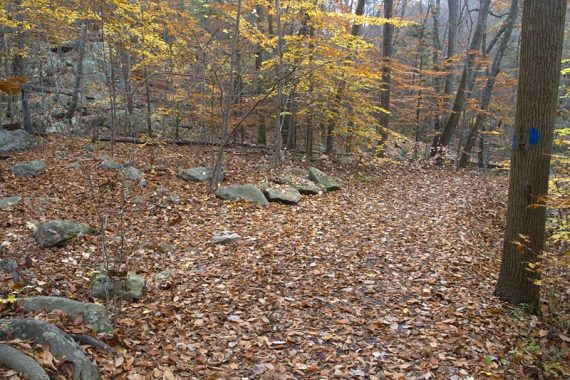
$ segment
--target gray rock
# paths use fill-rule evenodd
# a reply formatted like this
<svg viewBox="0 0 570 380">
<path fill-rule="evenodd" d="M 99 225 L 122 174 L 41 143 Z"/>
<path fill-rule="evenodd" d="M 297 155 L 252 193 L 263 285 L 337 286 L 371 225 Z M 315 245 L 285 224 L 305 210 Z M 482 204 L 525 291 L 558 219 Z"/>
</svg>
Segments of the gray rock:
<svg viewBox="0 0 570 380">
<path fill-rule="evenodd" d="M 65 298 L 48 296 L 33 297 L 25 298 L 18 301 L 19 305 L 28 311 L 36 311 L 44 309 L 49 311 L 58 310 L 63 310 L 69 318 L 74 319 L 79 316 L 82 316 L 84 322 L 93 326 L 96 333 L 111 332 L 113 329 L 112 324 L 107 314 L 105 306 L 97 304 L 79 302 Z"/>
<path fill-rule="evenodd" d="M 316 168 L 312 167 L 309 170 L 309 178 L 313 181 L 322 186 L 328 191 L 340 190 L 341 186 L 338 180 L 328 175 Z"/>
<path fill-rule="evenodd" d="M 63 220 L 54 220 L 41 224 L 39 227 L 32 235 L 41 248 L 46 248 L 64 245 L 66 243 L 77 236 L 96 233 L 89 225 Z"/>
<path fill-rule="evenodd" d="M 238 186 L 223 187 L 219 188 L 215 193 L 216 197 L 226 200 L 233 200 L 240 199 L 251 202 L 258 205 L 268 205 L 269 203 L 262 192 L 256 187 L 252 185 L 236 185 Z"/>
<path fill-rule="evenodd" d="M 34 177 L 39 175 L 43 173 L 46 169 L 46 163 L 42 160 L 33 161 L 24 163 L 19 163 L 12 166 L 10 170 L 15 176 L 22 177 Z"/>
<path fill-rule="evenodd" d="M 144 201 L 144 196 L 140 195 L 139 196 L 135 196 L 131 201 L 131 204 L 138 204 Z"/>
<path fill-rule="evenodd" d="M 77 162 L 73 162 L 66 166 L 69 168 L 72 169 L 80 169 L 82 167 L 81 163 Z"/>
<path fill-rule="evenodd" d="M 109 170 L 118 170 L 122 168 L 122 165 L 119 163 L 110 159 L 106 160 L 103 160 L 103 161 L 100 165 L 101 168 Z"/>
<path fill-rule="evenodd" d="M 87 144 L 82 146 L 81 145 L 81 150 L 85 151 L 86 152 L 93 152 L 95 151 L 95 147 L 93 145 Z"/>
<path fill-rule="evenodd" d="M 0 154 L 7 154 L 12 153 L 16 151 L 22 151 L 34 148 L 38 146 L 38 143 L 35 137 L 29 134 L 23 130 L 17 130 L 11 131 L 0 129 Z"/>
<path fill-rule="evenodd" d="M 242 237 L 240 235 L 234 232 L 228 231 L 220 231 L 215 234 L 212 239 L 212 243 L 222 245 L 233 243 L 232 242 L 238 241 Z"/>
<path fill-rule="evenodd" d="M 171 243 L 161 243 L 158 248 L 160 252 L 165 253 L 171 252 L 175 250 L 176 249 L 176 245 Z"/>
<path fill-rule="evenodd" d="M 12 196 L 10 197 L 0 198 L 0 209 L 7 209 L 17 204 L 22 200 L 22 196 Z"/>
<path fill-rule="evenodd" d="M 126 179 L 134 181 L 139 180 L 143 178 L 143 173 L 138 169 L 132 166 L 128 166 L 124 168 L 123 168 L 121 172 Z"/>
<path fill-rule="evenodd" d="M 171 277 L 171 273 L 168 271 L 161 271 L 163 272 L 155 273 L 152 278 L 154 282 L 157 282 L 161 281 L 166 280 Z"/>
<path fill-rule="evenodd" d="M 146 286 L 146 282 L 145 278 L 136 274 L 129 272 L 126 278 L 116 277 L 118 278 L 110 278 L 107 274 L 100 273 L 96 275 L 93 281 L 91 294 L 93 298 L 106 300 L 108 295 L 109 299 L 118 298 L 129 302 L 140 299 L 144 294 Z"/>
<path fill-rule="evenodd" d="M 285 189 L 271 188 L 264 190 L 265 195 L 269 201 L 281 203 L 286 204 L 297 204 L 301 199 L 301 195 L 299 191 L 294 188 L 290 187 Z"/>
<path fill-rule="evenodd" d="M 325 189 L 316 184 L 312 182 L 305 182 L 293 185 L 294 188 L 299 191 L 300 194 L 305 195 L 316 195 L 321 193 L 325 191 Z"/>
<path fill-rule="evenodd" d="M 199 182 L 204 182 L 210 180 L 212 175 L 212 169 L 208 167 L 196 167 L 188 169 L 182 170 L 176 176 L 186 181 Z"/>
<path fill-rule="evenodd" d="M 73 363 L 73 377 L 68 377 L 69 379 L 78 380 L 99 380 L 100 376 L 97 368 L 85 354 L 79 345 L 70 336 L 53 325 L 37 319 L 29 318 L 24 319 L 3 320 L 0 332 L 0 340 L 10 340 L 14 339 L 31 340 L 34 345 L 47 346 L 51 354 L 61 362 L 65 360 Z"/>
<path fill-rule="evenodd" d="M 303 168 L 291 168 L 286 171 L 287 176 L 288 175 L 291 175 L 306 179 L 309 179 L 309 171 Z"/>
<path fill-rule="evenodd" d="M 175 193 L 168 196 L 167 200 L 170 204 L 174 204 L 176 205 L 180 204 L 181 200 L 181 198 L 179 194 L 178 194 Z"/>
<path fill-rule="evenodd" d="M 146 179 L 144 177 L 140 179 L 139 183 L 139 187 L 142 189 L 146 188 L 148 184 Z"/>
</svg>

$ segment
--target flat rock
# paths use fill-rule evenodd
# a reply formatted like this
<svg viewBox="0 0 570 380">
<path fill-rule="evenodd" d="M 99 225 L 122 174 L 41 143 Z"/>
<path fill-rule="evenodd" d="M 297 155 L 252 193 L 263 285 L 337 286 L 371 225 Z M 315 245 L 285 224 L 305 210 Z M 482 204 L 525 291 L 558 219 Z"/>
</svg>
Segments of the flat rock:
<svg viewBox="0 0 570 380">
<path fill-rule="evenodd" d="M 0 198 L 0 209 L 7 209 L 17 204 L 22 200 L 22 196 L 12 196 L 10 197 Z"/>
<path fill-rule="evenodd" d="M 24 163 L 18 163 L 13 165 L 10 169 L 12 173 L 16 176 L 21 177 L 34 177 L 39 175 L 43 173 L 46 169 L 46 163 L 42 160 L 33 161 Z"/>
<path fill-rule="evenodd" d="M 38 143 L 35 137 L 23 130 L 16 130 L 12 131 L 0 129 L 0 154 L 7 154 L 12 153 L 18 151 L 22 151 L 34 148 L 38 146 Z"/>
<path fill-rule="evenodd" d="M 41 224 L 39 227 L 32 235 L 41 248 L 46 248 L 64 245 L 66 243 L 70 240 L 78 236 L 96 233 L 89 225 L 65 220 L 54 220 Z"/>
<path fill-rule="evenodd" d="M 49 296 L 40 296 L 21 299 L 18 304 L 28 311 L 36 311 L 44 309 L 49 311 L 58 310 L 63 310 L 69 318 L 74 319 L 80 315 L 86 324 L 92 325 L 96 333 L 109 332 L 113 330 L 112 324 L 108 316 L 104 305 L 89 303 L 85 303 L 72 300 L 66 298 Z"/>
<path fill-rule="evenodd" d="M 120 163 L 110 159 L 106 160 L 103 160 L 100 165 L 100 166 L 102 169 L 113 170 L 118 170 L 122 168 L 122 164 L 120 164 Z"/>
<path fill-rule="evenodd" d="M 121 170 L 122 175 L 127 179 L 132 181 L 141 180 L 144 176 L 142 172 L 138 169 L 132 166 L 127 166 Z"/>
<path fill-rule="evenodd" d="M 325 188 L 327 191 L 331 191 L 340 190 L 341 188 L 340 182 L 337 179 L 330 176 L 316 168 L 312 167 L 309 170 L 309 177 L 311 180 Z"/>
<path fill-rule="evenodd" d="M 275 188 L 268 188 L 263 191 L 268 200 L 272 202 L 276 202 L 286 204 L 298 204 L 301 199 L 301 195 L 299 191 L 292 187 L 283 189 Z"/>
<path fill-rule="evenodd" d="M 208 167 L 193 167 L 195 168 L 185 169 L 180 171 L 176 176 L 186 181 L 197 182 L 204 182 L 210 180 L 212 176 L 212 169 Z"/>
<path fill-rule="evenodd" d="M 327 190 L 313 182 L 305 181 L 307 182 L 304 182 L 292 185 L 295 189 L 299 191 L 300 194 L 305 195 L 317 195 Z"/>
<path fill-rule="evenodd" d="M 228 231 L 220 231 L 215 234 L 212 239 L 212 242 L 215 244 L 223 245 L 232 243 L 241 239 L 240 235 L 234 232 Z"/>
<path fill-rule="evenodd" d="M 226 200 L 234 200 L 241 199 L 259 205 L 268 205 L 269 203 L 260 189 L 252 185 L 236 185 L 238 186 L 223 187 L 219 188 L 215 193 L 216 197 Z"/>
</svg>

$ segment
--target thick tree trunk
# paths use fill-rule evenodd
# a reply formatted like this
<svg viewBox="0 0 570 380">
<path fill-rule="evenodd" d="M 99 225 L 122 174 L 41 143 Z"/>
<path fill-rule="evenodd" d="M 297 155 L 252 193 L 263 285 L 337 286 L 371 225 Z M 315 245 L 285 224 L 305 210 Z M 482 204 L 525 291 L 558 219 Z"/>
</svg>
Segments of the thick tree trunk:
<svg viewBox="0 0 570 380">
<path fill-rule="evenodd" d="M 459 123 L 461 115 L 463 111 L 467 95 L 466 90 L 470 81 L 478 52 L 480 49 L 485 32 L 490 5 L 490 0 L 480 0 L 480 4 L 477 24 L 468 50 L 466 61 L 456 94 L 451 114 L 441 135 L 434 140 L 431 154 L 434 156 L 449 145 L 451 138 Z"/>
<path fill-rule="evenodd" d="M 496 53 L 491 67 L 489 71 L 486 83 L 481 96 L 480 108 L 481 112 L 477 115 L 476 120 L 471 129 L 462 152 L 459 166 L 465 168 L 469 162 L 472 149 L 475 144 L 479 132 L 482 128 L 486 118 L 486 114 L 491 100 L 493 88 L 500 70 L 502 59 L 510 40 L 513 28 L 518 12 L 518 0 L 513 0 L 511 6 L 505 29 L 502 36 L 501 42 Z"/>
<path fill-rule="evenodd" d="M 78 103 L 81 86 L 81 83 L 83 75 L 83 64 L 85 53 L 85 47 L 87 35 L 87 25 L 83 24 L 81 27 L 81 33 L 80 38 L 78 42 L 78 59 L 76 68 L 75 73 L 75 81 L 72 95 L 69 107 L 66 115 L 66 119 L 71 123 L 71 121 L 75 113 Z"/>
<path fill-rule="evenodd" d="M 540 260 L 544 244 L 546 209 L 537 205 L 544 205 L 548 189 L 550 158 L 558 99 L 558 92 L 567 0 L 525 0 L 523 9 L 519 80 L 509 187 L 506 227 L 500 273 L 495 293 L 499 298 L 514 304 L 527 304 L 531 312 L 539 313 L 540 272 L 532 269 Z"/>
</svg>

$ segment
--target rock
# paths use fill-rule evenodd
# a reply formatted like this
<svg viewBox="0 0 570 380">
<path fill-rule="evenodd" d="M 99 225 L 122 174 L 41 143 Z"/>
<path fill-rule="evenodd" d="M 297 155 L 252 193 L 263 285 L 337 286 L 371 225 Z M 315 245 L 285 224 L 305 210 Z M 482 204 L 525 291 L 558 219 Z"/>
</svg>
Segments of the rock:
<svg viewBox="0 0 570 380">
<path fill-rule="evenodd" d="M 95 147 L 94 146 L 90 144 L 86 144 L 86 145 L 81 146 L 81 150 L 85 151 L 86 152 L 93 152 L 95 151 Z"/>
<path fill-rule="evenodd" d="M 325 189 L 316 184 L 312 182 L 307 181 L 299 184 L 293 185 L 294 188 L 299 191 L 300 194 L 305 195 L 316 195 L 325 191 Z"/>
<path fill-rule="evenodd" d="M 316 168 L 313 167 L 309 169 L 309 178 L 313 181 L 322 186 L 328 191 L 340 190 L 341 186 L 338 180 L 334 178 L 329 176 L 323 172 Z"/>
<path fill-rule="evenodd" d="M 171 243 L 161 243 L 158 248 L 161 253 L 166 253 L 174 251 L 176 249 L 176 245 Z"/>
<path fill-rule="evenodd" d="M 140 195 L 138 196 L 136 196 L 132 198 L 131 203 L 132 204 L 138 204 L 144 201 L 144 196 Z"/>
<path fill-rule="evenodd" d="M 233 242 L 237 241 L 242 238 L 241 237 L 240 235 L 234 232 L 228 231 L 220 231 L 222 232 L 218 232 L 213 236 L 212 240 L 214 244 L 225 245 L 225 244 L 229 244 Z"/>
<path fill-rule="evenodd" d="M 72 169 L 80 169 L 82 167 L 81 163 L 77 162 L 73 162 L 66 166 L 69 168 Z"/>
<path fill-rule="evenodd" d="M 28 311 L 36 311 L 44 309 L 49 311 L 58 310 L 63 310 L 70 319 L 74 319 L 79 316 L 82 316 L 84 323 L 92 325 L 96 333 L 111 332 L 113 329 L 112 324 L 107 314 L 105 306 L 97 304 L 80 302 L 61 297 L 43 296 L 25 298 L 18 301 L 19 305 Z"/>
<path fill-rule="evenodd" d="M 301 195 L 299 191 L 294 188 L 290 187 L 285 189 L 271 188 L 264 190 L 265 195 L 269 201 L 281 203 L 286 204 L 297 204 L 301 199 Z"/>
<path fill-rule="evenodd" d="M 226 200 L 233 200 L 240 199 L 251 202 L 258 205 L 268 205 L 269 203 L 262 192 L 256 187 L 252 185 L 236 185 L 238 186 L 223 187 L 219 188 L 215 193 L 216 197 Z"/>
<path fill-rule="evenodd" d="M 80 346 L 67 334 L 55 326 L 40 320 L 31 318 L 26 319 L 6 320 L 1 320 L 0 333 L 0 340 L 4 341 L 18 339 L 27 341 L 31 340 L 34 346 L 37 345 L 47 347 L 49 351 L 59 362 L 68 361 L 74 364 L 73 377 L 68 377 L 69 379 L 78 380 L 98 380 L 100 377 L 97 367 L 92 362 L 84 353 Z"/>
<path fill-rule="evenodd" d="M 103 161 L 100 165 L 101 168 L 109 170 L 118 170 L 122 168 L 122 165 L 119 163 L 110 159 L 105 159 L 107 160 L 103 160 Z"/>
<path fill-rule="evenodd" d="M 168 196 L 167 200 L 170 204 L 174 204 L 176 205 L 180 204 L 181 200 L 181 198 L 179 194 L 178 194 L 175 193 Z"/>
<path fill-rule="evenodd" d="M 343 156 L 338 156 L 333 159 L 333 163 L 334 162 L 340 166 L 344 166 L 343 167 L 351 165 L 353 161 L 353 159 L 351 156 L 345 155 L 341 155 Z"/>
<path fill-rule="evenodd" d="M 212 169 L 208 167 L 196 167 L 188 169 L 182 170 L 176 176 L 186 181 L 199 182 L 204 182 L 210 180 L 212 175 Z M 223 179 L 223 174 L 222 177 Z"/>
<path fill-rule="evenodd" d="M 115 278 L 111 278 L 107 275 L 99 272 L 95 277 L 93 281 L 91 294 L 93 298 L 106 300 L 108 295 L 109 299 L 118 298 L 129 302 L 140 299 L 144 294 L 146 284 L 146 280 L 142 276 L 129 272 L 126 278 L 117 277 Z"/>
<path fill-rule="evenodd" d="M 312 149 L 313 152 L 318 153 L 324 153 L 326 151 L 326 147 L 322 144 L 313 144 Z"/>
<path fill-rule="evenodd" d="M 121 170 L 122 175 L 127 179 L 130 180 L 134 181 L 143 178 L 143 173 L 138 169 L 132 166 L 127 166 Z"/>
<path fill-rule="evenodd" d="M 22 196 L 14 196 L 10 197 L 0 198 L 0 209 L 7 209 L 17 204 L 22 200 Z"/>
<path fill-rule="evenodd" d="M 147 181 L 144 177 L 140 179 L 139 183 L 139 187 L 142 189 L 146 188 L 147 186 Z"/>
<path fill-rule="evenodd" d="M 45 248 L 60 246 L 72 239 L 81 235 L 96 233 L 89 225 L 63 220 L 54 220 L 41 224 L 39 227 L 32 235 L 40 246 L 40 247 Z"/>
<path fill-rule="evenodd" d="M 19 163 L 12 166 L 10 170 L 15 176 L 22 177 L 34 177 L 39 175 L 44 172 L 46 168 L 46 163 L 42 160 L 36 160 L 38 161 L 33 161 L 25 163 Z"/>
<path fill-rule="evenodd" d="M 16 151 L 22 151 L 34 148 L 38 146 L 38 143 L 35 137 L 29 134 L 23 130 L 17 130 L 11 131 L 0 129 L 0 154 L 7 154 L 12 153 Z"/>
<path fill-rule="evenodd" d="M 171 277 L 171 273 L 168 271 L 163 271 L 153 275 L 153 277 L 152 277 L 154 282 L 157 282 L 166 280 Z"/>
<path fill-rule="evenodd" d="M 291 168 L 286 171 L 286 172 L 287 175 L 291 175 L 306 179 L 309 179 L 309 171 L 303 168 Z"/>
</svg>

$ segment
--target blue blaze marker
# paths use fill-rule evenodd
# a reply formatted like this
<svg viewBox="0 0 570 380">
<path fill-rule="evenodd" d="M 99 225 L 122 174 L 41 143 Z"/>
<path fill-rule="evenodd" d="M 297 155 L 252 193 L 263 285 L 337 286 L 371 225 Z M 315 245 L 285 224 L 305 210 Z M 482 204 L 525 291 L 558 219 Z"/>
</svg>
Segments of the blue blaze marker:
<svg viewBox="0 0 570 380">
<path fill-rule="evenodd" d="M 517 145 L 517 137 L 516 133 L 513 134 L 512 143 L 512 148 L 513 150 L 516 149 Z"/>
<path fill-rule="evenodd" d="M 529 132 L 529 141 L 531 145 L 537 145 L 539 142 L 540 136 L 540 132 L 538 128 L 531 128 Z"/>
</svg>

